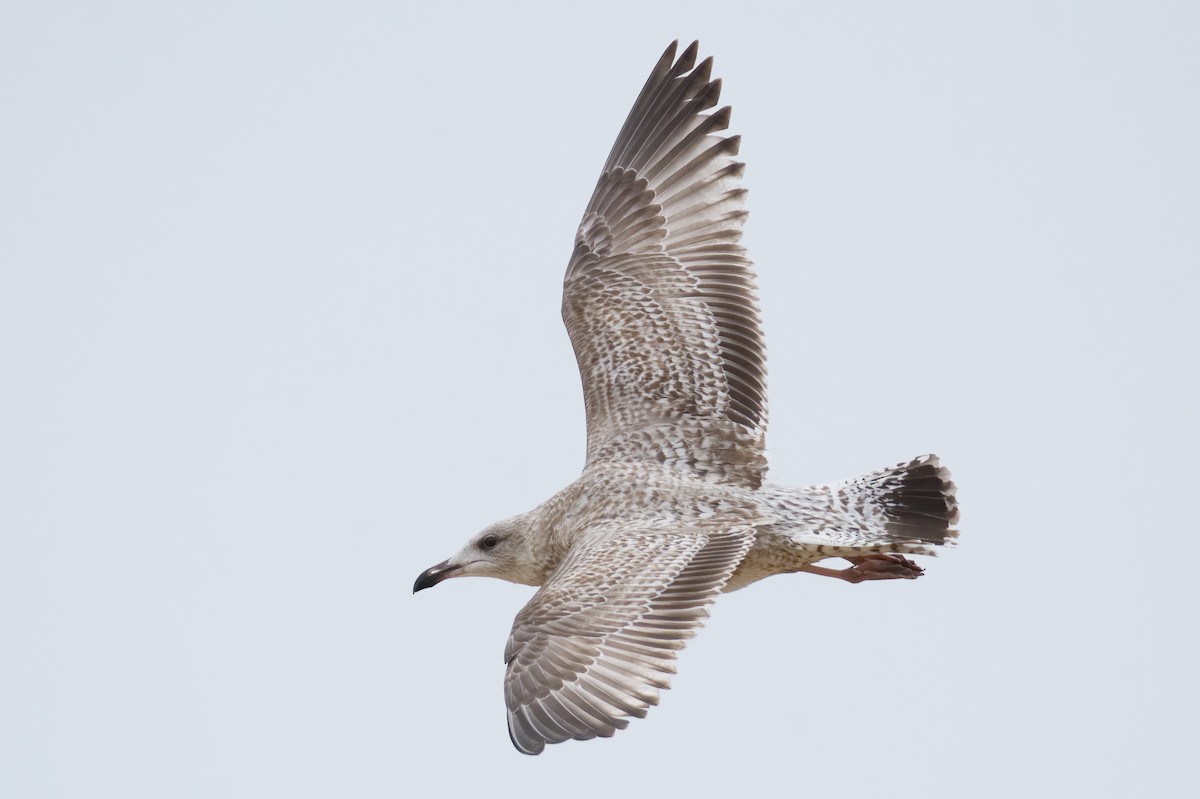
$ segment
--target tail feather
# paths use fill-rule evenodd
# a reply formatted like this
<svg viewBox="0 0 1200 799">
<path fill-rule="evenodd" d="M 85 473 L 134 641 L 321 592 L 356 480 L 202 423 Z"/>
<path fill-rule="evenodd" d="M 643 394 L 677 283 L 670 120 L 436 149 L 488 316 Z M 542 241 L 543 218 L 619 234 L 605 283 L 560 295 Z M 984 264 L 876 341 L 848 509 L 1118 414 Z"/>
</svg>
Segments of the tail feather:
<svg viewBox="0 0 1200 799">
<path fill-rule="evenodd" d="M 937 456 L 930 454 L 837 484 L 834 491 L 849 505 L 882 526 L 887 541 L 936 545 L 952 545 L 959 532 L 953 527 L 960 519 L 955 485 L 948 470 L 941 466 Z"/>
</svg>

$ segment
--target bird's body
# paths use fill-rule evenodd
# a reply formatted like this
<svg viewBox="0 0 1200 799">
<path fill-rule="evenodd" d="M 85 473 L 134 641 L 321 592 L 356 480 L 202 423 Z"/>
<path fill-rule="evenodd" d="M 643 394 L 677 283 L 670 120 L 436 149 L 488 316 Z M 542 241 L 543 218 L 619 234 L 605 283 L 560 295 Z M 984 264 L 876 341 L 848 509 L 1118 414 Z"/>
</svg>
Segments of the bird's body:
<svg viewBox="0 0 1200 799">
<path fill-rule="evenodd" d="M 879 528 L 892 523 L 882 505 L 868 501 L 871 490 L 878 491 L 876 482 L 854 491 L 852 483 L 799 487 L 768 483 L 756 489 L 706 481 L 672 469 L 642 464 L 612 463 L 593 468 L 533 510 L 491 525 L 482 535 L 494 530 L 522 543 L 529 568 L 520 570 L 510 581 L 540 587 L 559 566 L 568 552 L 590 531 L 608 525 L 706 524 L 736 519 L 753 530 L 751 546 L 722 590 L 733 591 L 772 575 L 795 572 L 823 559 L 879 553 L 930 554 L 930 546 L 942 543 L 943 536 L 934 535 L 929 541 L 880 538 Z M 880 478 L 915 471 L 931 485 L 930 492 L 941 492 L 941 483 L 950 477 L 931 455 L 877 474 Z"/>
<path fill-rule="evenodd" d="M 674 43 L 655 66 L 613 147 L 577 232 L 564 284 L 562 313 L 580 366 L 588 427 L 588 454 L 582 476 L 535 509 L 488 526 L 448 560 L 421 574 L 414 591 L 453 576 L 480 575 L 541 587 L 515 620 L 505 654 L 510 737 L 520 751 L 535 755 L 548 743 L 610 735 L 654 705 L 674 668 L 675 654 L 700 626 L 716 596 L 773 575 L 800 571 L 853 581 L 918 577 L 922 570 L 903 556 L 928 553 L 956 537 L 957 505 L 949 474 L 932 454 L 843 482 L 811 487 L 783 486 L 766 481 L 766 369 L 754 274 L 739 239 L 746 212 L 737 136 L 721 136 L 731 118 L 728 106 L 708 114 L 720 95 L 720 81 L 710 80 L 711 58 L 697 65 L 695 43 L 676 59 Z M 815 564 L 840 556 L 852 567 L 836 571 Z"/>
</svg>

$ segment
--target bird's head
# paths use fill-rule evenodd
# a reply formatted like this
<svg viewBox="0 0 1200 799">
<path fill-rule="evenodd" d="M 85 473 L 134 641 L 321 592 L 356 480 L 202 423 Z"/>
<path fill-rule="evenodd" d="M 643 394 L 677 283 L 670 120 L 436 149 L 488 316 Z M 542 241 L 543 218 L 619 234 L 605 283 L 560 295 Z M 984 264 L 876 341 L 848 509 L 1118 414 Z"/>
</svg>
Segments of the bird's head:
<svg viewBox="0 0 1200 799">
<path fill-rule="evenodd" d="M 536 585 L 530 578 L 532 567 L 529 557 L 523 525 L 516 518 L 494 523 L 471 538 L 460 551 L 448 559 L 431 567 L 420 574 L 414 584 L 414 593 L 437 584 L 452 577 L 471 576 L 487 576 L 518 583 Z"/>
</svg>

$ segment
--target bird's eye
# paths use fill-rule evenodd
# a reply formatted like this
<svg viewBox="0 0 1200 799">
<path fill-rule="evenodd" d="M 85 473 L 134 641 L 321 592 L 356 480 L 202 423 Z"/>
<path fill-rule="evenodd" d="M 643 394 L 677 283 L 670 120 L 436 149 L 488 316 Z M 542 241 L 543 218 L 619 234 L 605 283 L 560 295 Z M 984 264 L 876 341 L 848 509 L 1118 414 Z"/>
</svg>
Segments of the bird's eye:
<svg viewBox="0 0 1200 799">
<path fill-rule="evenodd" d="M 482 540 L 481 544 L 484 549 L 489 549 L 493 548 L 497 545 L 498 541 L 497 536 L 493 535 L 489 535 Z"/>
</svg>

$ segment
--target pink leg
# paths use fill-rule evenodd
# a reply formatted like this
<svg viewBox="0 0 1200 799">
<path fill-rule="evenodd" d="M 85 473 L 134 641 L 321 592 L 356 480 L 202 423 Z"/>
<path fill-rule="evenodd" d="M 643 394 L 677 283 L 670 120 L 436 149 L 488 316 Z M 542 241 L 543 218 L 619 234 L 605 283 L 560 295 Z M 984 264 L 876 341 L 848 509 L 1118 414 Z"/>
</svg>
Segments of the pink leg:
<svg viewBox="0 0 1200 799">
<path fill-rule="evenodd" d="M 901 555 L 880 553 L 845 559 L 856 565 L 845 569 L 832 569 L 811 565 L 800 568 L 803 572 L 843 579 L 853 584 L 868 580 L 899 579 L 915 579 L 923 573 L 923 569 L 919 566 Z"/>
</svg>

